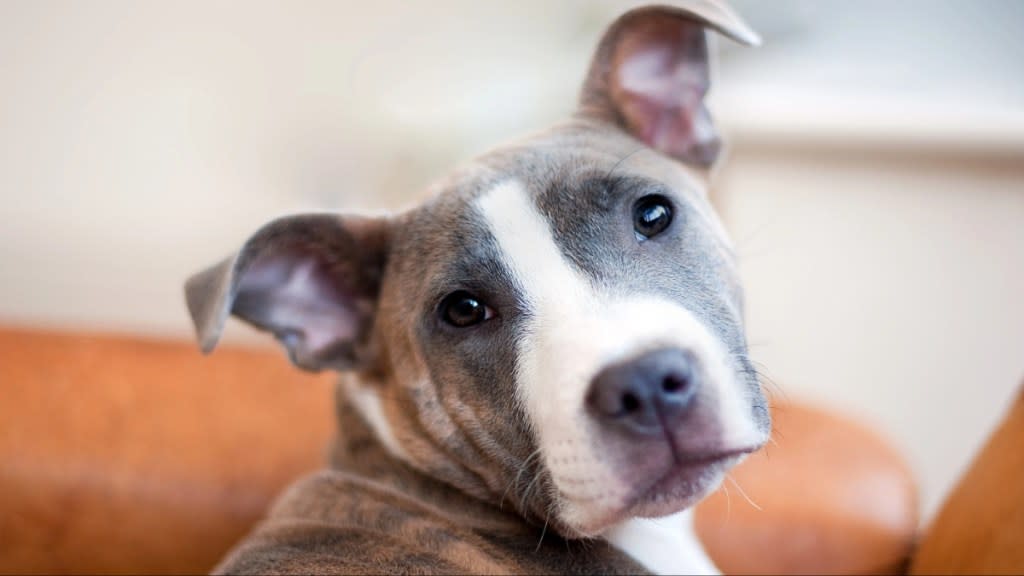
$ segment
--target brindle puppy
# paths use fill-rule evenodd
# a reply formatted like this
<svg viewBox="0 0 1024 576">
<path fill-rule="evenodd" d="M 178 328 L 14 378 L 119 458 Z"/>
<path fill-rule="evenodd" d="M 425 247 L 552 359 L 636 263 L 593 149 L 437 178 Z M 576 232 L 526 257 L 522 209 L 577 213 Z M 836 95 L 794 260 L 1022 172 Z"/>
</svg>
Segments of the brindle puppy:
<svg viewBox="0 0 1024 576">
<path fill-rule="evenodd" d="M 248 240 L 236 256 L 189 279 L 186 297 L 204 352 L 213 350 L 229 313 L 274 334 L 301 369 L 339 371 L 339 440 L 329 469 L 295 484 L 275 505 L 267 520 L 220 565 L 218 572 L 351 573 L 565 573 L 708 572 L 715 570 L 693 536 L 685 511 L 718 485 L 729 468 L 765 442 L 770 426 L 765 400 L 747 358 L 740 287 L 729 242 L 707 199 L 706 171 L 718 156 L 719 140 L 702 99 L 709 85 L 706 27 L 748 44 L 758 39 L 729 9 L 703 0 L 685 8 L 651 7 L 631 11 L 612 24 L 597 48 L 575 117 L 545 132 L 486 154 L 438 184 L 431 200 L 412 210 L 383 219 L 324 214 L 287 217 L 270 223 Z"/>
</svg>

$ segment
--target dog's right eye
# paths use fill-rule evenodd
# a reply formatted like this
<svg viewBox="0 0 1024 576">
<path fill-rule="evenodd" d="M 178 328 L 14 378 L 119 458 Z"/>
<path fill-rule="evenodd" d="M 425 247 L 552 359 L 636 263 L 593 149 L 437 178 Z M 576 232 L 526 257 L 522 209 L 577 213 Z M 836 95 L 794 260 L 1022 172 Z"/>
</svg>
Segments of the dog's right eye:
<svg viewBox="0 0 1024 576">
<path fill-rule="evenodd" d="M 440 313 L 445 322 L 455 327 L 464 328 L 478 324 L 493 317 L 494 311 L 473 295 L 465 291 L 457 291 L 445 297 L 440 306 Z"/>
<path fill-rule="evenodd" d="M 663 232 L 672 222 L 672 210 L 670 202 L 662 195 L 648 195 L 638 200 L 634 208 L 634 231 L 638 240 L 643 241 L 651 238 Z"/>
</svg>

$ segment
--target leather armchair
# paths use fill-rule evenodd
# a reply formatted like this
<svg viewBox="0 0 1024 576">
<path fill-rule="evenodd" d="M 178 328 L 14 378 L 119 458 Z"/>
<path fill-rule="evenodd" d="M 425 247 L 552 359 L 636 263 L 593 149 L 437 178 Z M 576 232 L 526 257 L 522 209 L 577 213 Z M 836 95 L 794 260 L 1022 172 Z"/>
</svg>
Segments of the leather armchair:
<svg viewBox="0 0 1024 576">
<path fill-rule="evenodd" d="M 331 377 L 305 374 L 292 368 L 276 350 L 225 347 L 209 358 L 201 356 L 192 343 L 87 334 L 65 334 L 9 329 L 0 331 L 0 423 L 0 573 L 173 573 L 206 572 L 259 518 L 274 496 L 294 478 L 322 466 L 334 422 Z M 811 407 L 789 404 L 775 407 L 776 441 L 732 472 L 732 480 L 698 508 L 697 527 L 711 555 L 726 573 L 895 573 L 904 569 L 914 543 L 918 522 L 915 486 L 903 460 L 880 437 L 856 422 Z"/>
</svg>

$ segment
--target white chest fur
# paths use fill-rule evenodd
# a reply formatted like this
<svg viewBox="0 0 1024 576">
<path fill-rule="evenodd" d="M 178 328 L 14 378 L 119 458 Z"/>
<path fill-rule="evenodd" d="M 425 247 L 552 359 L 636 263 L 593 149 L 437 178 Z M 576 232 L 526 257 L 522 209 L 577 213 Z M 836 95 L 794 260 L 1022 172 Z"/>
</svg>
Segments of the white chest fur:
<svg viewBox="0 0 1024 576">
<path fill-rule="evenodd" d="M 604 537 L 608 542 L 656 574 L 720 574 L 704 550 L 693 529 L 693 511 L 689 509 L 672 515 L 656 519 L 634 519 L 628 520 L 608 530 Z"/>
</svg>

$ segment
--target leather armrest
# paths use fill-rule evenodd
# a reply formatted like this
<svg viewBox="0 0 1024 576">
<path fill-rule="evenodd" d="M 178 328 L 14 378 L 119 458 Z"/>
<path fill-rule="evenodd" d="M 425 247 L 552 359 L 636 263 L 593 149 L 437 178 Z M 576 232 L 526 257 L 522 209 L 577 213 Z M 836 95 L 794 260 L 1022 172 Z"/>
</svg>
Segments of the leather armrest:
<svg viewBox="0 0 1024 576">
<path fill-rule="evenodd" d="M 958 484 L 924 535 L 911 567 L 911 574 L 1024 574 L 1024 386 L 1002 424 L 994 433 Z"/>
</svg>

